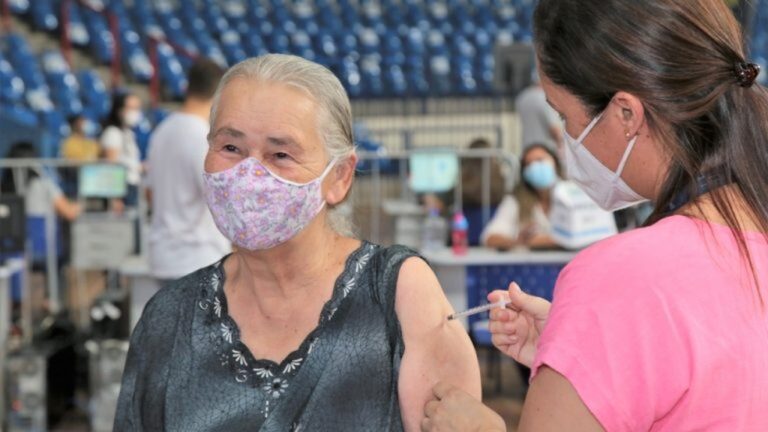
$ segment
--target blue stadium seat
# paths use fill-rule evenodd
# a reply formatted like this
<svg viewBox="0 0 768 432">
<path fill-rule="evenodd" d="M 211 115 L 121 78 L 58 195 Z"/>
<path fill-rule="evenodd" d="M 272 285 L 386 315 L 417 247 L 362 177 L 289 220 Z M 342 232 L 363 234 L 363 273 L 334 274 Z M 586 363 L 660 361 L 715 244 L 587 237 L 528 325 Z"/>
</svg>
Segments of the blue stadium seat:
<svg viewBox="0 0 768 432">
<path fill-rule="evenodd" d="M 81 13 L 82 9 L 80 5 L 76 2 L 70 2 L 69 11 L 69 20 L 68 33 L 69 39 L 73 45 L 81 47 L 87 46 L 89 44 L 90 38 L 89 32 L 85 24 Z"/>
<path fill-rule="evenodd" d="M 245 59 L 247 55 L 241 44 L 240 34 L 234 30 L 226 30 L 221 36 L 221 48 L 229 64 L 233 65 Z"/>
<path fill-rule="evenodd" d="M 57 15 L 54 11 L 54 6 L 52 0 L 35 0 L 30 3 L 30 13 L 33 25 L 36 29 L 44 31 L 53 31 L 57 29 L 59 25 L 59 21 Z"/>
<path fill-rule="evenodd" d="M 25 87 L 22 79 L 16 75 L 10 63 L 0 54 L 0 105 L 14 105 L 23 103 Z"/>
<path fill-rule="evenodd" d="M 0 104 L 0 116 L 10 119 L 16 123 L 30 127 L 37 127 L 39 123 L 35 112 L 30 109 L 18 105 Z"/>
<path fill-rule="evenodd" d="M 105 64 L 109 63 L 112 59 L 114 51 L 114 41 L 108 26 L 106 18 L 102 15 L 94 11 L 88 10 L 84 10 L 82 14 L 84 23 L 89 35 L 91 52 L 100 63 Z"/>
<path fill-rule="evenodd" d="M 30 5 L 29 0 L 8 0 L 8 5 L 10 10 L 12 14 L 21 15 L 25 14 L 29 11 Z"/>
<path fill-rule="evenodd" d="M 158 43 L 157 48 L 160 78 L 165 87 L 173 98 L 179 100 L 183 98 L 185 94 L 187 85 L 186 75 L 172 47 L 165 43 Z"/>
<path fill-rule="evenodd" d="M 147 82 L 152 74 L 146 35 L 158 34 L 191 53 L 199 53 L 223 65 L 230 65 L 250 56 L 257 56 L 269 52 L 292 53 L 321 63 L 344 75 L 342 80 L 354 97 L 369 96 L 436 96 L 493 94 L 493 48 L 496 44 L 531 40 L 531 21 L 535 0 L 261 0 L 201 0 L 187 4 L 169 0 L 93 0 L 106 5 L 120 19 L 121 62 L 131 76 L 140 82 Z M 70 11 L 70 38 L 75 45 L 88 46 L 97 61 L 107 64 L 115 48 L 104 16 L 73 2 Z M 28 15 L 35 28 L 50 31 L 58 30 L 60 0 L 8 0 L 13 13 Z M 183 83 L 179 78 L 192 62 L 179 52 L 162 56 L 159 67 L 165 93 L 177 96 Z M 38 102 L 45 93 L 46 79 L 34 69 L 35 57 L 22 55 L 9 59 L 16 75 L 22 80 L 27 91 L 33 91 Z M 18 86 L 1 83 L 0 98 L 18 100 Z M 764 32 L 752 35 L 753 52 L 763 52 L 768 39 Z M 768 7 L 760 6 L 758 20 L 768 21 Z M 100 112 L 87 101 L 83 108 L 93 113 Z"/>
</svg>

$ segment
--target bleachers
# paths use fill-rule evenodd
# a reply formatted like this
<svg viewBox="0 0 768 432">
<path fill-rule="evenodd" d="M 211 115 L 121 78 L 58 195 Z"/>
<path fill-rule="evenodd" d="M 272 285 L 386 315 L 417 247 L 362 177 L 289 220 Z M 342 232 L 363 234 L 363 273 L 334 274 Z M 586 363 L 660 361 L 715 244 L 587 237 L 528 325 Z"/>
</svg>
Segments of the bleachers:
<svg viewBox="0 0 768 432">
<path fill-rule="evenodd" d="M 105 9 L 116 17 L 119 29 L 121 64 L 129 80 L 147 84 L 154 73 L 149 48 L 151 35 L 167 42 L 157 44 L 157 65 L 163 95 L 178 100 L 183 96 L 186 85 L 185 72 L 192 60 L 184 52 L 209 57 L 223 65 L 231 65 L 245 58 L 271 52 L 296 54 L 326 65 L 337 74 L 352 98 L 409 98 L 493 95 L 494 45 L 531 40 L 531 21 L 535 0 L 198 0 L 194 1 L 162 0 L 85 0 L 87 7 L 73 0 L 69 4 L 67 37 L 73 46 L 82 48 L 98 62 L 108 65 L 116 49 L 106 15 L 95 11 Z M 104 117 L 108 108 L 104 84 L 93 71 L 69 71 L 62 67 L 61 55 L 54 53 L 33 54 L 24 39 L 15 34 L 6 34 L 0 41 L 0 99 L 3 112 L 29 121 L 33 118 L 58 134 L 67 132 L 62 120 L 69 115 L 83 113 L 95 123 Z M 9 5 L 12 13 L 29 22 L 34 29 L 58 35 L 62 32 L 61 0 L 10 0 Z M 766 53 L 768 45 L 768 3 L 760 1 L 751 44 L 752 56 L 765 68 L 768 64 Z M 762 73 L 759 79 L 765 84 L 767 75 Z"/>
<path fill-rule="evenodd" d="M 353 97 L 375 98 L 380 97 L 487 95 L 492 93 L 493 47 L 498 42 L 527 41 L 531 39 L 530 21 L 534 0 L 461 0 L 439 1 L 394 0 L 353 2 L 349 0 L 248 1 L 218 0 L 201 0 L 194 2 L 135 0 L 129 8 L 123 1 L 89 0 L 88 4 L 95 9 L 104 8 L 115 14 L 119 23 L 122 63 L 133 79 L 147 83 L 152 73 L 147 40 L 149 35 L 160 36 L 190 52 L 204 55 L 228 66 L 247 57 L 270 52 L 297 54 L 326 65 L 337 73 Z M 106 17 L 71 1 L 68 10 L 69 27 L 68 38 L 74 46 L 86 47 L 98 61 L 107 63 L 115 50 Z M 60 0 L 39 0 L 25 3 L 17 0 L 13 12 L 30 21 L 36 29 L 49 32 L 61 32 Z M 190 60 L 176 53 L 168 46 L 161 46 L 159 58 L 160 75 L 167 94 L 175 98 L 183 94 L 185 69 Z"/>
</svg>

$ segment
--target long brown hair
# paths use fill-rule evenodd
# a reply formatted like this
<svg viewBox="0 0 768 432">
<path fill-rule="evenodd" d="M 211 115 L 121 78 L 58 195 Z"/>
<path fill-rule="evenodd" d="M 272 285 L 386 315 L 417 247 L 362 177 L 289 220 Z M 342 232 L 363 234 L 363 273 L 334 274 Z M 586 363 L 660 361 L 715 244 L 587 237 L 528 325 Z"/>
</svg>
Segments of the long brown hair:
<svg viewBox="0 0 768 432">
<path fill-rule="evenodd" d="M 637 96 L 643 103 L 650 129 L 663 144 L 672 161 L 648 224 L 653 223 L 667 215 L 670 204 L 681 194 L 686 194 L 695 205 L 700 205 L 698 179 L 702 176 L 719 179 L 720 184 L 730 184 L 741 194 L 748 209 L 748 216 L 764 233 L 768 231 L 768 97 L 764 88 L 756 84 L 750 87 L 739 86 L 738 72 L 746 63 L 741 30 L 730 9 L 720 0 L 540 0 L 534 15 L 535 44 L 541 70 L 547 77 L 579 98 L 593 116 L 603 110 L 617 91 L 625 91 Z M 737 217 L 738 199 L 721 187 L 709 191 L 714 206 L 729 226 L 738 243 L 740 252 L 749 262 L 762 304 L 759 285 L 744 234 L 744 222 Z"/>
</svg>

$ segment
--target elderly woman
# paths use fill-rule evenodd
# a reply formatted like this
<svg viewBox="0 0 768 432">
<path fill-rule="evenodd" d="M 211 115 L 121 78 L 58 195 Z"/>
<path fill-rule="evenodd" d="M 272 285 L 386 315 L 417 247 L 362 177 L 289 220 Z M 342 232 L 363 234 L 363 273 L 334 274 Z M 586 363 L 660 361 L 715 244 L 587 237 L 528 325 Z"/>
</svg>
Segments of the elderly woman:
<svg viewBox="0 0 768 432">
<path fill-rule="evenodd" d="M 339 81 L 325 68 L 294 56 L 269 55 L 241 62 L 226 73 L 216 93 L 211 114 L 210 148 L 205 163 L 206 198 L 217 225 L 236 247 L 234 253 L 163 288 L 146 307 L 132 337 L 115 424 L 116 431 L 139 430 L 153 431 L 418 430 L 433 384 L 445 379 L 480 399 L 478 362 L 466 333 L 458 323 L 445 321 L 451 309 L 430 267 L 412 251 L 402 247 L 383 247 L 348 236 L 345 221 L 334 210 L 349 193 L 357 160 L 354 152 L 349 101 Z"/>
</svg>

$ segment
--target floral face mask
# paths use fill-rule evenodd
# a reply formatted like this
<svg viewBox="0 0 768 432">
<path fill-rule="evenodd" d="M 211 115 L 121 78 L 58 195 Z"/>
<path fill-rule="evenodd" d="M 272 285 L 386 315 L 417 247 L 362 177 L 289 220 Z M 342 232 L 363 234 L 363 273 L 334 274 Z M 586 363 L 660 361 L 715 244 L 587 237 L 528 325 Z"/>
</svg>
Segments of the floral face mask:
<svg viewBox="0 0 768 432">
<path fill-rule="evenodd" d="M 205 193 L 206 200 L 218 229 L 236 246 L 249 250 L 261 250 L 268 249 L 283 243 L 292 238 L 312 221 L 326 204 L 321 192 L 321 183 L 338 159 L 333 159 L 319 177 L 307 183 L 298 183 L 283 179 L 270 171 L 256 159 L 249 157 L 231 168 L 220 172 L 212 173 L 204 173 Z"/>
</svg>

